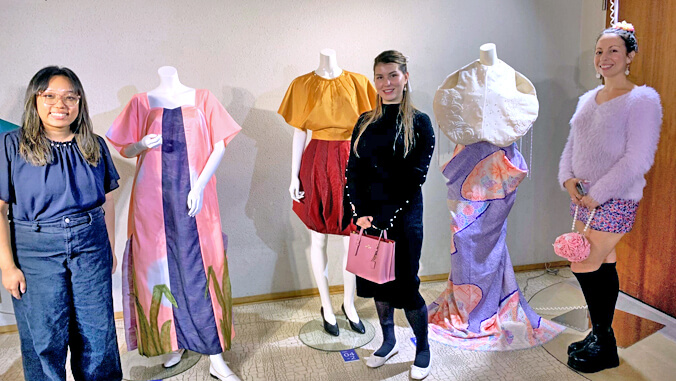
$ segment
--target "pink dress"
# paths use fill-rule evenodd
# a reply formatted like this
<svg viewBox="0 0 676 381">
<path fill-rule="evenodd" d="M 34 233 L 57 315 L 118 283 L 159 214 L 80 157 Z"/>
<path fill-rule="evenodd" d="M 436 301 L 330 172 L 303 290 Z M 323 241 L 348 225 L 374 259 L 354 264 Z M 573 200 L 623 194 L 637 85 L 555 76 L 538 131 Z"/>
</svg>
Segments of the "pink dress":
<svg viewBox="0 0 676 381">
<path fill-rule="evenodd" d="M 211 178 L 204 190 L 202 210 L 193 218 L 188 216 L 187 199 L 189 191 L 203 169 L 217 142 L 222 141 L 227 145 L 241 129 L 209 90 L 196 90 L 195 105 L 185 105 L 174 109 L 150 108 L 147 93 L 134 95 L 105 135 L 118 151 L 130 144 L 138 142 L 147 134 L 161 134 L 163 138 L 162 146 L 147 150 L 138 156 L 129 212 L 127 249 L 123 261 L 123 288 L 126 337 L 129 351 L 138 348 L 141 355 L 154 356 L 183 348 L 205 354 L 216 354 L 228 349 L 233 335 L 230 286 L 225 251 L 228 239 L 222 234 L 215 177 Z"/>
</svg>

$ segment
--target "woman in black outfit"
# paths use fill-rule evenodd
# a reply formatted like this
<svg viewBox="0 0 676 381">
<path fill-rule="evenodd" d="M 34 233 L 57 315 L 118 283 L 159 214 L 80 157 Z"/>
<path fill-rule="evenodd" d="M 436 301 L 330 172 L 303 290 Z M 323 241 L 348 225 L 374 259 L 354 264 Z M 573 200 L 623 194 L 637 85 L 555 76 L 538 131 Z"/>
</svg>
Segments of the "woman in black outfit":
<svg viewBox="0 0 676 381">
<path fill-rule="evenodd" d="M 420 294 L 418 273 L 423 234 L 422 218 L 423 214 L 423 204 L 421 188 L 426 178 L 435 140 L 429 117 L 412 106 L 408 86 L 407 58 L 397 51 L 385 51 L 376 57 L 374 63 L 375 85 L 378 95 L 378 106 L 373 110 L 361 115 L 353 131 L 351 149 L 347 172 L 347 198 L 350 202 L 357 225 L 367 230 L 368 234 L 379 235 L 381 229 L 387 230 L 388 238 L 396 241 L 395 266 L 395 280 L 381 285 L 357 277 L 357 296 L 374 298 L 383 334 L 383 345 L 367 360 L 367 366 L 375 368 L 381 366 L 399 350 L 394 332 L 394 308 L 403 308 L 416 337 L 416 357 L 411 369 L 411 378 L 422 379 L 430 373 L 431 361 L 427 335 L 427 310 L 425 301 Z"/>
</svg>

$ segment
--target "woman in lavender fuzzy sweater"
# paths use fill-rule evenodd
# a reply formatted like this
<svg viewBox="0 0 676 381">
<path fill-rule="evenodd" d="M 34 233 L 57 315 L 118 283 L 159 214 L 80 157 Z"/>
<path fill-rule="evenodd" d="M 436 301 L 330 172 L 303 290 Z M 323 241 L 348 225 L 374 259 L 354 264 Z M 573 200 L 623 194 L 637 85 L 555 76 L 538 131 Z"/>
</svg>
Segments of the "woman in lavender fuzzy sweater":
<svg viewBox="0 0 676 381">
<path fill-rule="evenodd" d="M 571 198 L 571 212 L 579 205 L 579 210 L 575 224 L 578 231 L 582 232 L 591 210 L 596 209 L 587 236 L 591 244 L 591 253 L 585 261 L 571 264 L 571 269 L 579 282 L 588 305 L 593 329 L 586 338 L 569 346 L 569 366 L 581 372 L 595 372 L 619 365 L 616 343 L 611 325 L 619 289 L 619 281 L 615 265 L 616 259 L 615 247 L 623 235 L 631 230 L 646 181 L 644 177 L 652 165 L 659 138 L 662 113 L 659 95 L 652 87 L 637 86 L 627 79 L 630 64 L 639 49 L 632 25 L 623 21 L 603 31 L 597 40 L 594 62 L 598 77 L 604 76 L 604 84 L 582 95 L 570 123 L 571 130 L 561 158 L 558 179 Z M 589 181 L 586 195 L 578 192 L 575 185 L 582 180 Z"/>
</svg>

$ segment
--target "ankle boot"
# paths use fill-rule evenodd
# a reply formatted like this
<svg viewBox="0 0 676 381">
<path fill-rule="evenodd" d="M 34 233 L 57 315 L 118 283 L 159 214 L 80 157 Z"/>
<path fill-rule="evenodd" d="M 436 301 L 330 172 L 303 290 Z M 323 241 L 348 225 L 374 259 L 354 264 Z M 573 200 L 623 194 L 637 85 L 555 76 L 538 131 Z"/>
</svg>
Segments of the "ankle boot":
<svg viewBox="0 0 676 381">
<path fill-rule="evenodd" d="M 569 355 L 568 364 L 571 368 L 584 373 L 594 373 L 609 368 L 613 368 L 619 366 L 619 360 L 614 332 L 611 327 L 602 327 L 594 325 L 591 338 L 588 344 L 578 351 L 573 352 Z"/>
</svg>

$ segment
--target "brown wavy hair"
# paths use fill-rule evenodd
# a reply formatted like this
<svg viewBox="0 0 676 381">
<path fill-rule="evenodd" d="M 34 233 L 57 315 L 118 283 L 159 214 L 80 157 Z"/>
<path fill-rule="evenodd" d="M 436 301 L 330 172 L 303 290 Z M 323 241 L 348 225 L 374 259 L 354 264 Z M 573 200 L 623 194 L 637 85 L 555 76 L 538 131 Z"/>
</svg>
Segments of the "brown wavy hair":
<svg viewBox="0 0 676 381">
<path fill-rule="evenodd" d="M 398 119 L 398 135 L 403 133 L 404 139 L 404 158 L 408 154 L 415 144 L 414 129 L 414 117 L 416 109 L 412 104 L 409 83 L 407 82 L 404 88 L 402 101 L 400 105 Z M 379 93 L 377 96 L 377 106 L 366 114 L 359 126 L 357 126 L 359 132 L 355 141 L 353 149 L 356 156 L 359 157 L 357 150 L 359 140 L 366 129 L 369 125 L 379 120 L 383 115 L 383 104 Z M 381 64 L 395 63 L 403 74 L 407 73 L 407 66 L 408 60 L 403 54 L 395 50 L 388 50 L 379 54 L 374 60 L 373 71 L 375 72 L 376 65 Z"/>
<path fill-rule="evenodd" d="M 31 80 L 26 91 L 19 141 L 19 153 L 29 163 L 35 166 L 43 166 L 53 162 L 53 158 L 50 143 L 44 132 L 44 127 L 37 111 L 37 96 L 48 88 L 50 80 L 56 76 L 64 76 L 70 81 L 76 94 L 80 96 L 78 107 L 79 112 L 75 121 L 71 124 L 70 129 L 75 135 L 75 140 L 80 152 L 89 164 L 97 166 L 101 158 L 100 145 L 93 131 L 93 124 L 90 118 L 84 89 L 77 75 L 71 70 L 65 67 L 49 66 L 38 71 Z"/>
</svg>

